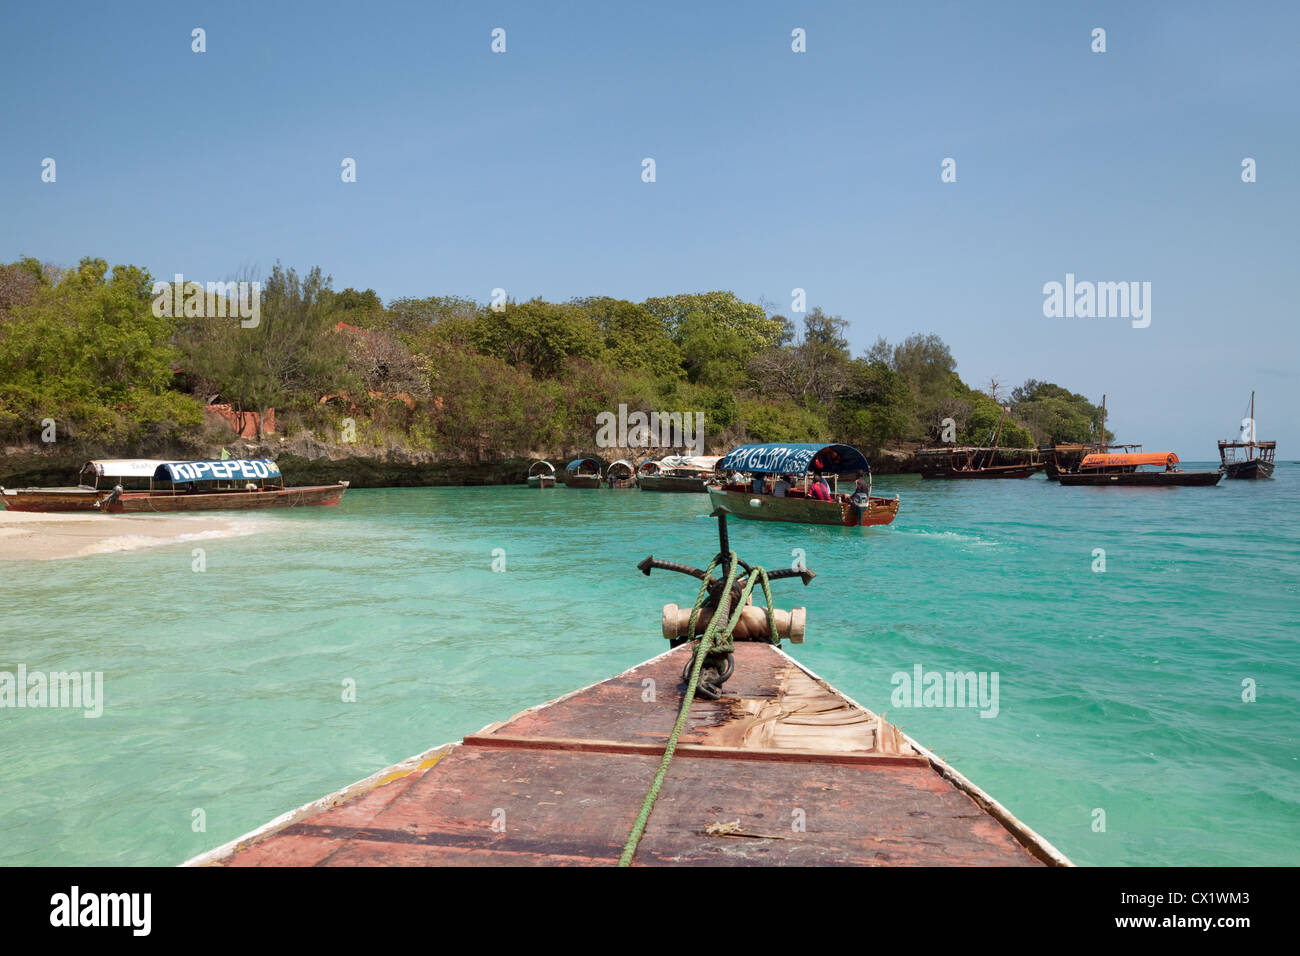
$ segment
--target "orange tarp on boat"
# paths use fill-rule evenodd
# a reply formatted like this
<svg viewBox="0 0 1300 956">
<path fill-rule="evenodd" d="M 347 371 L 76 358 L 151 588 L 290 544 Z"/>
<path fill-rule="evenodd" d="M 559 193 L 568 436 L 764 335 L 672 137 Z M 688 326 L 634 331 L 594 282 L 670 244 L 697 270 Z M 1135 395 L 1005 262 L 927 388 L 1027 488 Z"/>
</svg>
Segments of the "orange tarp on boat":
<svg viewBox="0 0 1300 956">
<path fill-rule="evenodd" d="M 1159 452 L 1157 453 L 1104 454 L 1088 454 L 1082 461 L 1080 467 L 1085 469 L 1093 468 L 1150 465 L 1160 466 L 1179 463 L 1179 457 L 1173 452 Z"/>
</svg>

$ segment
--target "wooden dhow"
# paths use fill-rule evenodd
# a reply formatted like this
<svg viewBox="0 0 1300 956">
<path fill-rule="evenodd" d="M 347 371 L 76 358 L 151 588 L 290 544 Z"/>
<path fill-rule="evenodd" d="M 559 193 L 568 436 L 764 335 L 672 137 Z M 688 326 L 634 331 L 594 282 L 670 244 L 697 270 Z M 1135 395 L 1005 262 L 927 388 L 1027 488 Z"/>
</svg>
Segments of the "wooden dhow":
<svg viewBox="0 0 1300 956">
<path fill-rule="evenodd" d="M 1255 394 L 1252 390 L 1249 416 L 1244 420 L 1241 441 L 1219 440 L 1218 445 L 1221 461 L 1221 470 L 1227 479 L 1265 479 L 1273 477 L 1275 465 L 1276 441 L 1258 441 L 1255 432 Z"/>
</svg>

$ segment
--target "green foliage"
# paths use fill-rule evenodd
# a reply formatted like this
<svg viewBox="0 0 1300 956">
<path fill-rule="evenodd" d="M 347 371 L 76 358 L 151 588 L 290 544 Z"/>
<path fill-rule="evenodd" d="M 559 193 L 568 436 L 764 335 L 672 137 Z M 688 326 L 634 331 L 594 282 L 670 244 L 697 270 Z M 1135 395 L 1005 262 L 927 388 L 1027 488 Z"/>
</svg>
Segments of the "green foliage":
<svg viewBox="0 0 1300 956">
<path fill-rule="evenodd" d="M 46 282 L 44 270 L 24 303 L 0 311 L 0 429 L 11 439 L 34 438 L 41 433 L 41 419 L 54 418 L 58 435 L 126 444 L 177 434 L 201 424 L 201 413 L 195 400 L 170 390 L 176 354 L 168 342 L 176 329 L 174 319 L 152 315 L 149 273 L 134 266 L 116 266 L 110 278 L 106 261 L 88 258 L 53 282 Z M 31 276 L 28 259 L 16 266 Z"/>
<path fill-rule="evenodd" d="M 572 304 L 586 313 L 598 326 L 604 338 L 607 362 L 619 368 L 643 370 L 656 377 L 674 378 L 682 376 L 683 356 L 681 350 L 668 335 L 662 321 L 653 315 L 644 307 L 632 302 L 605 297 L 574 299 Z"/>
<path fill-rule="evenodd" d="M 522 303 L 509 302 L 500 310 L 484 309 L 470 331 L 470 341 L 478 351 L 499 358 L 515 367 L 526 367 L 542 378 L 554 377 L 570 358 L 595 359 L 605 350 L 604 338 L 595 320 L 577 306 L 552 304 L 539 298 Z"/>
<path fill-rule="evenodd" d="M 1057 385 L 1031 379 L 1011 391 L 1014 414 L 1026 423 L 1037 441 L 1044 443 L 1086 443 L 1096 440 L 1101 427 L 1101 409 L 1082 396 Z M 1113 435 L 1108 429 L 1104 441 L 1112 441 Z"/>
<path fill-rule="evenodd" d="M 794 324 L 726 291 L 678 295 L 637 302 L 600 296 L 555 303 L 537 299 L 493 309 L 460 297 L 401 298 L 385 304 L 372 289 L 332 291 L 330 278 L 314 267 L 302 275 L 277 263 L 264 285 L 258 324 L 244 328 L 238 315 L 210 317 L 227 302 L 191 285 L 189 317 L 154 316 L 151 277 L 143 270 L 88 257 L 69 270 L 28 258 L 0 267 L 0 437 L 31 441 L 39 434 L 41 418 L 55 418 L 63 435 L 91 436 L 108 448 L 151 442 L 212 440 L 202 424 L 201 407 L 212 399 L 249 411 L 276 407 L 281 427 L 333 437 L 343 416 L 354 417 L 360 444 L 434 449 L 469 458 L 593 452 L 597 414 L 616 411 L 703 413 L 707 445 L 716 452 L 743 441 L 846 441 L 874 454 L 892 442 L 935 440 L 946 417 L 957 422 L 959 442 L 985 444 L 999 427 L 1002 447 L 1092 438 L 1100 410 L 1059 386 L 1031 380 L 1012 392 L 1012 415 L 961 381 L 950 349 L 936 336 L 913 335 L 896 346 L 881 338 L 859 359 L 849 353 L 848 322 L 814 307 L 804 317 L 797 339 Z"/>
<path fill-rule="evenodd" d="M 661 321 L 668 335 L 681 345 L 684 341 L 688 319 L 692 316 L 701 316 L 695 327 L 703 322 L 705 327 L 720 334 L 725 330 L 733 332 L 747 348 L 757 352 L 777 345 L 786 327 L 780 317 L 769 318 L 762 306 L 744 302 L 731 292 L 718 291 L 647 299 L 643 305 L 649 312 Z"/>
</svg>

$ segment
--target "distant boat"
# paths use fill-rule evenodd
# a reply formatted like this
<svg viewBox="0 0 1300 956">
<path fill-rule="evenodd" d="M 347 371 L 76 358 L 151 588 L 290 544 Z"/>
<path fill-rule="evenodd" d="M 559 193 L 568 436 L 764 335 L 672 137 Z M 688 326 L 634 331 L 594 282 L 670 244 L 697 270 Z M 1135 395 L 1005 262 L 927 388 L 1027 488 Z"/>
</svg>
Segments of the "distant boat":
<svg viewBox="0 0 1300 956">
<path fill-rule="evenodd" d="M 1077 473 L 1059 475 L 1059 483 L 1064 486 L 1136 486 L 1141 487 L 1208 486 L 1217 485 L 1222 476 L 1220 471 L 1206 472 L 1184 472 L 1175 468 L 1179 461 L 1178 456 L 1171 452 L 1133 454 L 1090 454 L 1084 458 Z M 1143 466 L 1165 466 L 1163 471 L 1140 471 Z"/>
<path fill-rule="evenodd" d="M 530 488 L 552 488 L 556 486 L 555 467 L 550 463 L 543 460 L 536 460 L 530 466 L 527 473 L 527 483 Z"/>
<path fill-rule="evenodd" d="M 1120 453 L 1141 453 L 1144 446 L 1139 443 L 1117 444 L 1105 444 L 1106 426 L 1106 396 L 1102 395 L 1101 418 L 1098 441 L 1086 443 L 1057 443 L 1040 447 L 1038 451 L 1043 463 L 1046 476 L 1049 480 L 1057 480 L 1061 474 L 1068 474 L 1077 472 L 1084 458 L 1089 454 Z"/>
<path fill-rule="evenodd" d="M 737 518 L 825 525 L 866 526 L 889 524 L 896 518 L 900 500 L 863 494 L 837 494 L 838 476 L 859 473 L 870 474 L 870 466 L 861 452 L 851 446 L 840 444 L 795 443 L 791 444 L 749 444 L 732 449 L 718 464 L 718 472 L 755 476 L 747 483 L 717 479 L 707 486 L 713 508 L 724 507 Z M 818 499 L 810 494 L 810 476 L 818 473 L 829 476 L 833 484 L 830 501 Z M 792 476 L 795 480 L 784 496 L 774 495 L 769 476 Z"/>
<path fill-rule="evenodd" d="M 720 456 L 668 456 L 658 461 L 648 460 L 640 465 L 637 472 L 637 485 L 643 491 L 707 493 L 706 482 L 715 472 Z"/>
<path fill-rule="evenodd" d="M 1043 467 L 1043 463 L 1037 459 L 1037 449 L 1000 449 L 998 444 L 1002 422 L 1006 413 L 1004 409 L 993 432 L 991 446 L 939 447 L 918 451 L 918 467 L 923 479 L 1022 479 L 1030 476 Z M 1009 456 L 1019 460 L 1009 462 L 1003 460 Z"/>
<path fill-rule="evenodd" d="M 635 469 L 631 462 L 624 460 L 618 460 L 611 463 L 606 470 L 605 481 L 610 488 L 623 489 L 635 487 Z"/>
<path fill-rule="evenodd" d="M 602 483 L 602 463 L 596 458 L 579 458 L 570 462 L 559 476 L 562 483 L 571 488 L 600 488 Z"/>
<path fill-rule="evenodd" d="M 1275 467 L 1276 441 L 1256 441 L 1254 406 L 1255 394 L 1252 390 L 1248 425 L 1243 431 L 1249 433 L 1246 441 L 1219 440 L 1218 444 L 1222 469 L 1227 479 L 1259 479 L 1272 478 Z M 1239 450 L 1243 457 L 1236 457 Z"/>
<path fill-rule="evenodd" d="M 8 510 L 30 512 L 162 513 L 217 510 L 240 510 L 338 504 L 349 485 L 348 480 L 325 486 L 286 487 L 278 465 L 270 459 L 235 459 L 181 462 L 127 459 L 89 461 L 82 469 L 77 487 L 0 489 L 0 498 Z"/>
</svg>

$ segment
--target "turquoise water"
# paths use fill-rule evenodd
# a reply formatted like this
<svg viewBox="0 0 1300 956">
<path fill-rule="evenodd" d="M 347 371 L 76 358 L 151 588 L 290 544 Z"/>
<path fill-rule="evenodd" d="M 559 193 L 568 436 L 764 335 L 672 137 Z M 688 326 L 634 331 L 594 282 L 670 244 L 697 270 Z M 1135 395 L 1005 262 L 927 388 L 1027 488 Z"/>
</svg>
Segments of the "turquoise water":
<svg viewBox="0 0 1300 956">
<path fill-rule="evenodd" d="M 664 572 L 645 579 L 633 566 L 648 553 L 703 565 L 717 547 L 705 496 L 514 488 L 351 490 L 340 507 L 241 517 L 251 534 L 1 569 L 0 669 L 103 671 L 106 703 L 97 720 L 70 709 L 0 710 L 0 864 L 174 864 L 398 760 L 618 671 L 661 651 L 659 607 L 694 600 L 690 581 Z M 1281 464 L 1273 482 L 1225 482 L 1215 489 L 1065 489 L 1041 479 L 965 483 L 882 477 L 876 488 L 903 496 L 899 519 L 888 529 L 843 529 L 732 521 L 732 545 L 750 562 L 787 567 L 801 548 L 818 576 L 811 586 L 778 582 L 777 604 L 809 607 L 808 642 L 787 651 L 943 756 L 1080 864 L 1295 864 L 1300 833 L 1300 595 L 1296 572 L 1300 466 Z M 923 669 L 998 673 L 998 716 L 984 719 L 974 707 L 895 707 L 891 675 Z M 205 550 L 206 571 L 193 571 L 195 547 Z M 1093 572 L 1096 548 L 1105 549 L 1106 571 Z M 343 701 L 345 680 L 356 681 L 356 702 Z M 1257 700 L 1242 702 L 1246 679 L 1255 681 Z M 1105 832 L 1094 831 L 1097 808 L 1105 812 Z"/>
</svg>

